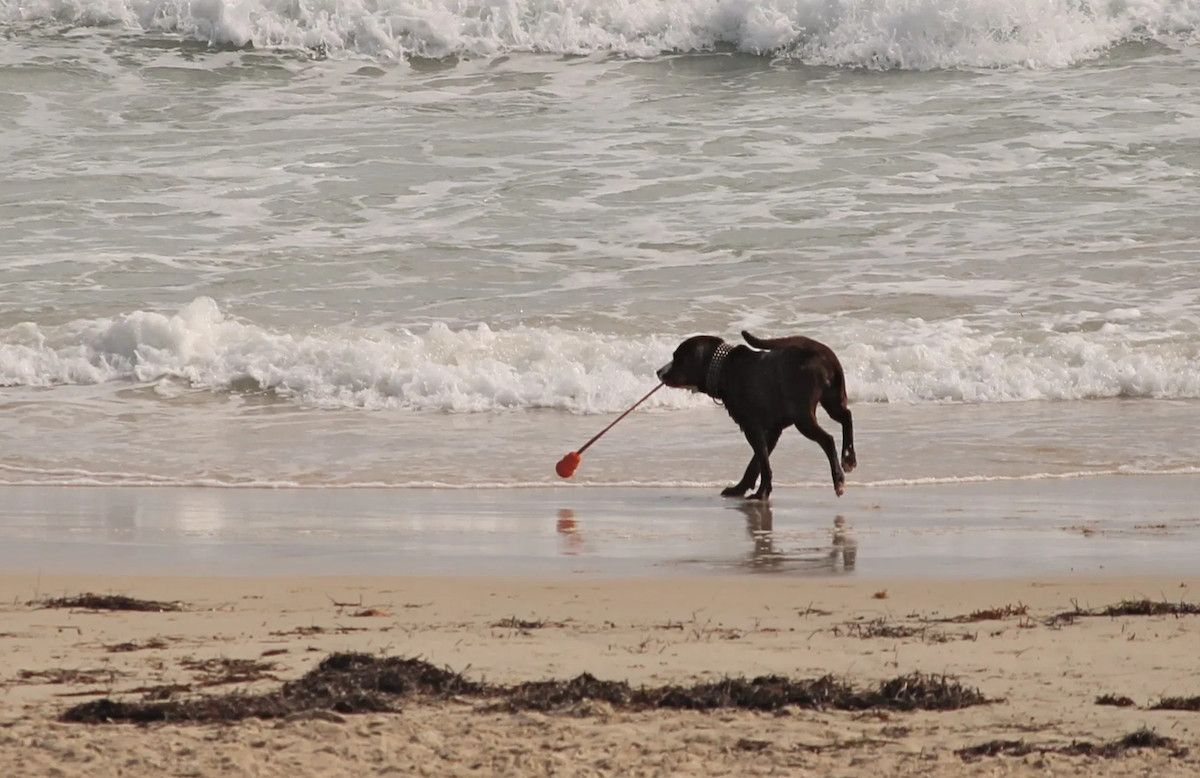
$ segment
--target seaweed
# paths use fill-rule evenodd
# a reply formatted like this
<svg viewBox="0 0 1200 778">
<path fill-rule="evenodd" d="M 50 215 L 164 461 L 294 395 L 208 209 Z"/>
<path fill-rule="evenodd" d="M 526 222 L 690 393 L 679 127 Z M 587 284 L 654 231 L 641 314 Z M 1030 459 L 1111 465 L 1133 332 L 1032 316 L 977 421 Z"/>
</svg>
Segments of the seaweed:
<svg viewBox="0 0 1200 778">
<path fill-rule="evenodd" d="M 945 643 L 957 640 L 975 640 L 975 634 L 939 632 L 923 625 L 919 627 L 893 623 L 884 618 L 860 622 L 849 622 L 839 626 L 835 625 L 831 630 L 835 636 L 844 635 L 864 639 L 882 638 L 887 639 L 898 639 L 917 638 L 924 642 L 933 643 Z"/>
<path fill-rule="evenodd" d="M 132 641 L 104 646 L 105 650 L 110 653 L 121 653 L 152 649 L 163 649 L 169 646 L 168 642 L 161 638 L 152 638 L 144 642 Z"/>
<path fill-rule="evenodd" d="M 106 682 L 111 683 L 115 678 L 125 674 L 112 668 L 80 669 L 56 668 L 50 668 L 41 670 L 23 670 L 18 673 L 19 680 L 34 683 L 39 683 L 57 685 L 72 684 L 82 684 L 91 685 Z"/>
<path fill-rule="evenodd" d="M 1029 607 L 1023 603 L 1018 602 L 1016 605 L 1008 604 L 999 607 L 977 610 L 967 614 L 937 620 L 948 623 L 971 623 L 983 621 L 1001 620 L 1016 616 L 1027 616 Z"/>
<path fill-rule="evenodd" d="M 491 624 L 492 628 L 510 629 L 525 632 L 530 630 L 539 629 L 547 627 L 562 627 L 566 625 L 561 622 L 557 622 L 544 620 L 523 620 L 514 616 L 500 620 Z"/>
<path fill-rule="evenodd" d="M 831 676 L 807 680 L 794 680 L 779 676 L 760 676 L 752 679 L 730 678 L 687 686 L 632 687 L 627 682 L 605 681 L 586 673 L 565 681 L 547 680 L 504 686 L 471 681 L 454 671 L 414 658 L 380 658 L 358 653 L 331 654 L 312 671 L 272 692 L 259 694 L 236 693 L 156 702 L 124 702 L 105 699 L 74 706 L 61 715 L 65 722 L 222 722 L 254 717 L 268 719 L 327 712 L 342 714 L 396 711 L 402 702 L 463 696 L 494 702 L 492 709 L 559 711 L 585 701 L 601 701 L 626 709 L 672 709 L 705 710 L 728 708 L 771 711 L 790 706 L 847 710 L 883 709 L 899 711 L 924 710 L 950 710 L 990 702 L 977 690 L 944 676 L 912 674 L 885 681 L 872 688 L 861 690 Z"/>
<path fill-rule="evenodd" d="M 1162 699 L 1151 707 L 1150 710 L 1165 710 L 1188 711 L 1200 712 L 1200 696 L 1192 696 L 1190 697 L 1167 697 Z"/>
<path fill-rule="evenodd" d="M 235 693 L 157 702 L 128 702 L 103 699 L 81 704 L 68 709 L 59 717 L 66 722 L 91 723 L 123 722 L 138 723 L 170 722 L 183 723 L 231 722 L 253 717 L 275 719 L 318 712 L 349 713 L 387 712 L 396 710 L 398 698 L 419 694 L 441 696 L 482 691 L 482 687 L 449 670 L 437 668 L 421 660 L 404 658 L 379 659 L 365 654 L 342 653 L 331 655 L 298 680 L 286 683 L 276 691 L 260 694 Z"/>
<path fill-rule="evenodd" d="M 995 739 L 990 741 L 956 750 L 955 754 L 965 761 L 974 761 L 986 757 L 991 757 L 1003 755 L 1010 756 L 1023 756 L 1036 752 L 1054 749 L 1045 749 L 1022 740 L 1007 740 Z"/>
<path fill-rule="evenodd" d="M 41 601 L 30 601 L 28 605 L 46 608 L 122 611 L 163 612 L 176 612 L 185 610 L 184 603 L 177 601 L 159 601 L 135 598 L 122 595 L 102 595 L 91 593 L 85 593 L 76 596 L 46 599 Z"/>
<path fill-rule="evenodd" d="M 221 657 L 201 660 L 190 658 L 179 661 L 182 668 L 202 675 L 199 685 L 208 686 L 251 682 L 259 680 L 276 678 L 269 672 L 275 668 L 275 664 L 249 659 L 234 659 Z"/>
<path fill-rule="evenodd" d="M 962 685 L 956 680 L 944 675 L 930 675 L 919 673 L 913 673 L 883 682 L 873 694 L 868 694 L 861 702 L 859 709 L 872 708 L 885 708 L 904 711 L 921 710 L 954 710 L 990 702 L 978 689 Z"/>
<path fill-rule="evenodd" d="M 1153 731 L 1143 727 L 1116 740 L 1100 744 L 1094 744 L 1087 741 L 1075 742 L 1063 749 L 1062 754 L 1097 756 L 1108 758 L 1119 756 L 1130 750 L 1150 748 L 1170 750 L 1173 756 L 1186 756 L 1189 750 L 1179 745 L 1174 739 L 1160 735 Z"/>
<path fill-rule="evenodd" d="M 367 627 L 354 627 L 338 625 L 330 629 L 316 625 L 299 626 L 289 630 L 277 630 L 267 633 L 273 637 L 308 637 L 330 633 L 333 634 L 351 634 L 349 633 L 368 631 Z"/>
<path fill-rule="evenodd" d="M 1061 623 L 1071 624 L 1081 617 L 1165 616 L 1169 615 L 1178 617 L 1188 615 L 1200 615 L 1200 604 L 1183 601 L 1177 602 L 1151 600 L 1143 598 L 1136 600 L 1123 600 L 1118 603 L 1099 608 L 1085 609 L 1076 604 L 1074 610 L 1060 613 L 1048 618 L 1047 625 L 1056 626 Z"/>
<path fill-rule="evenodd" d="M 615 706 L 630 706 L 633 702 L 635 693 L 631 686 L 625 682 L 599 680 L 587 672 L 565 681 L 552 680 L 524 682 L 506 689 L 501 707 L 510 711 L 523 710 L 549 711 L 566 707 L 587 700 L 594 700 L 607 702 Z"/>
<path fill-rule="evenodd" d="M 143 695 L 142 699 L 145 701 L 160 701 L 169 699 L 180 693 L 191 692 L 193 686 L 186 684 L 161 684 L 163 685 L 143 686 L 132 689 L 124 690 L 128 694 L 139 693 Z"/>
<path fill-rule="evenodd" d="M 1090 756 L 1106 758 L 1117 758 L 1132 750 L 1151 748 L 1156 749 L 1167 749 L 1174 758 L 1188 755 L 1188 749 L 1179 745 L 1174 739 L 1160 735 L 1144 727 L 1118 739 L 1102 743 L 1087 741 L 1074 741 L 1066 745 L 1041 745 L 1029 743 L 1023 740 L 995 740 L 956 750 L 955 754 L 965 761 L 976 761 L 985 757 L 1006 756 L 1024 756 L 1035 753 L 1044 754 L 1052 753 L 1070 756 Z"/>
<path fill-rule="evenodd" d="M 645 707 L 700 710 L 719 708 L 739 708 L 764 711 L 776 710 L 789 706 L 812 708 L 852 706 L 856 704 L 855 691 L 844 682 L 827 676 L 813 680 L 792 681 L 784 676 L 758 676 L 748 680 L 744 678 L 726 678 L 719 681 L 688 686 L 669 686 L 642 690 L 641 701 Z"/>
<path fill-rule="evenodd" d="M 924 638 L 928 631 L 925 627 L 920 628 L 890 623 L 884 617 L 863 622 L 850 622 L 840 626 L 833 627 L 832 631 L 835 636 L 841 636 L 843 629 L 847 636 L 865 639 L 877 638 L 902 639 L 919 636 Z"/>
<path fill-rule="evenodd" d="M 1194 615 L 1200 615 L 1200 604 L 1184 602 L 1154 601 L 1147 599 L 1138 600 L 1123 600 L 1118 603 L 1098 610 L 1093 615 L 1113 617 L 1123 616 Z"/>
<path fill-rule="evenodd" d="M 774 675 L 747 678 L 736 677 L 686 686 L 678 685 L 633 688 L 625 682 L 602 681 L 586 673 L 567 681 L 545 681 L 525 683 L 502 691 L 504 707 L 511 710 L 523 709 L 552 710 L 587 700 L 601 700 L 614 705 L 638 709 L 672 709 L 707 710 L 732 708 L 762 711 L 776 711 L 790 706 L 813 709 L 830 708 L 844 710 L 885 709 L 896 710 L 950 710 L 988 702 L 978 690 L 963 686 L 950 678 L 916 673 L 883 682 L 873 689 L 857 690 L 845 682 L 828 675 L 816 679 L 796 680 Z"/>
<path fill-rule="evenodd" d="M 1121 707 L 1134 707 L 1136 704 L 1134 700 L 1126 696 L 1120 696 L 1109 693 L 1098 696 L 1095 700 L 1095 705 Z"/>
</svg>

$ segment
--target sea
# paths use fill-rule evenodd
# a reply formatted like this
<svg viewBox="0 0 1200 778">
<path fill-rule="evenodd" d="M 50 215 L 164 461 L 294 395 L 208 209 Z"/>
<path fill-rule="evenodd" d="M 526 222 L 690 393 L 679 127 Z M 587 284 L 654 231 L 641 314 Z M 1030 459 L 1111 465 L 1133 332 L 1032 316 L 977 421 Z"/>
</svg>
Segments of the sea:
<svg viewBox="0 0 1200 778">
<path fill-rule="evenodd" d="M 845 366 L 860 466 L 847 488 L 1200 473 L 1200 1 L 1184 0 L 0 0 L 0 486 L 374 489 L 400 503 L 411 490 L 642 487 L 701 495 L 737 479 L 750 451 L 723 409 L 706 396 L 665 388 L 588 450 L 574 479 L 560 481 L 553 465 L 655 385 L 654 372 L 687 335 L 806 335 L 831 345 Z M 775 454 L 775 491 L 833 499 L 825 458 L 813 443 L 791 433 Z"/>
</svg>

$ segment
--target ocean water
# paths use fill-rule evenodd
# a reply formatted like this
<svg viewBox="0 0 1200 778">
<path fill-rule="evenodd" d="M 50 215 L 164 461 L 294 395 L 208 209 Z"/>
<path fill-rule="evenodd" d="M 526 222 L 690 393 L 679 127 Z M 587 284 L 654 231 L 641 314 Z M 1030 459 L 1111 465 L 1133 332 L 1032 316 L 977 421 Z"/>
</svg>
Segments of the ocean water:
<svg viewBox="0 0 1200 778">
<path fill-rule="evenodd" d="M 1200 4 L 1194 0 L 664 0 L 630 3 L 613 0 L 0 0 L 0 484 L 370 487 L 547 485 L 556 482 L 552 464 L 649 389 L 677 341 L 691 334 L 804 334 L 832 345 L 846 367 L 860 462 L 848 487 L 1076 477 L 1099 473 L 1197 473 L 1200 462 Z M 725 413 L 705 397 L 666 389 L 594 447 L 572 483 L 711 488 L 739 475 L 749 451 Z M 830 489 L 817 447 L 792 434 L 775 456 L 776 486 Z"/>
</svg>

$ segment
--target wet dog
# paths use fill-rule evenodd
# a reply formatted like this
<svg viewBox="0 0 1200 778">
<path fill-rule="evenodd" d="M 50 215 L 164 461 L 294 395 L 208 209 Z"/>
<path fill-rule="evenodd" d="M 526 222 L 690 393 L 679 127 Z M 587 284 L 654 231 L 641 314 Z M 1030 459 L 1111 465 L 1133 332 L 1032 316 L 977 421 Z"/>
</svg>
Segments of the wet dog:
<svg viewBox="0 0 1200 778">
<path fill-rule="evenodd" d="M 767 499 L 772 491 L 772 474 L 769 458 L 783 431 L 793 425 L 806 437 L 818 443 L 829 460 L 834 489 L 839 497 L 844 491 L 844 474 L 856 466 L 851 413 L 847 406 L 844 373 L 838 358 L 828 346 L 803 336 L 762 340 L 743 330 L 742 335 L 751 348 L 741 345 L 731 346 L 717 336 L 692 336 L 681 343 L 673 354 L 672 361 L 657 371 L 658 378 L 668 386 L 705 392 L 722 403 L 743 432 L 754 453 L 740 481 L 722 491 L 722 496 L 741 497 L 758 482 L 758 487 L 750 499 Z M 820 427 L 815 416 L 818 403 L 843 428 L 840 462 L 833 437 Z"/>
</svg>

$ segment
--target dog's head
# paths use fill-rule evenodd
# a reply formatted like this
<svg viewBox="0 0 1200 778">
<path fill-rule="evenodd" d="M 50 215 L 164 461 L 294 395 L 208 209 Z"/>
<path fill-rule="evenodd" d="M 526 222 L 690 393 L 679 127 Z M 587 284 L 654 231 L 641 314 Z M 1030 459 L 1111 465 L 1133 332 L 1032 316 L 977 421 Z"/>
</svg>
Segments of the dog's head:
<svg viewBox="0 0 1200 778">
<path fill-rule="evenodd" d="M 718 347 L 724 342 L 720 337 L 699 335 L 684 340 L 675 350 L 671 361 L 657 371 L 658 378 L 669 387 L 690 389 L 694 391 L 704 391 L 706 375 L 711 360 Z"/>
</svg>

